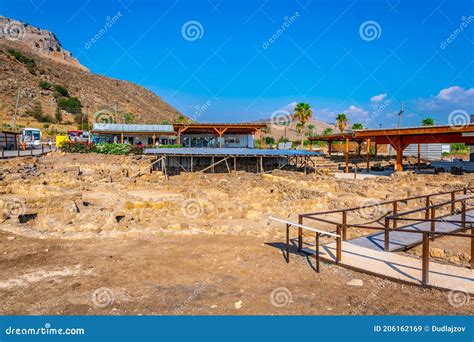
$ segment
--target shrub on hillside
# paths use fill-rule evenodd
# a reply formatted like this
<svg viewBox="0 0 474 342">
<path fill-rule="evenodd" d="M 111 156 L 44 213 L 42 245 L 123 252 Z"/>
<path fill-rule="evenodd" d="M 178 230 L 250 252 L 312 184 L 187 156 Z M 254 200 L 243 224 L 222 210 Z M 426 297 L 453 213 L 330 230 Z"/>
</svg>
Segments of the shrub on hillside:
<svg viewBox="0 0 474 342">
<path fill-rule="evenodd" d="M 67 89 L 63 86 L 59 84 L 55 84 L 54 83 L 53 88 L 57 93 L 60 96 L 65 97 L 69 97 L 69 93 Z"/>
<path fill-rule="evenodd" d="M 39 87 L 44 90 L 51 90 L 52 85 L 48 82 L 44 80 L 40 80 L 39 83 Z"/>
<path fill-rule="evenodd" d="M 90 144 L 81 142 L 77 142 L 65 141 L 59 147 L 62 151 L 70 153 L 89 153 L 94 152 L 95 146 L 94 144 Z"/>
<path fill-rule="evenodd" d="M 64 110 L 72 114 L 79 114 L 82 106 L 80 100 L 76 97 L 70 97 L 68 98 L 62 97 L 57 100 L 57 104 L 59 108 Z"/>
</svg>

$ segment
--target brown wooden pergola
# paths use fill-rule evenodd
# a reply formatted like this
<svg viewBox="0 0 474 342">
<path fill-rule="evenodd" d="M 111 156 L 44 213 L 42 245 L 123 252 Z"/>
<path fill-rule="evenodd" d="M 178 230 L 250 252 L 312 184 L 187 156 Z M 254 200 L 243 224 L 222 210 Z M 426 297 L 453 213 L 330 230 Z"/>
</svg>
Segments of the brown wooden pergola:
<svg viewBox="0 0 474 342">
<path fill-rule="evenodd" d="M 323 136 L 309 137 L 311 149 L 313 142 L 324 141 L 328 142 L 328 150 L 330 155 L 332 142 L 341 141 L 345 143 L 345 153 L 346 159 L 345 172 L 349 173 L 349 142 L 354 141 L 360 143 L 366 141 L 366 151 L 367 169 L 370 170 L 370 147 L 372 142 L 375 143 L 375 151 L 377 151 L 377 145 L 384 144 L 388 144 L 392 146 L 396 152 L 396 158 L 395 171 L 403 171 L 403 152 L 409 144 L 418 144 L 418 162 L 420 162 L 420 149 L 419 144 L 442 143 L 459 143 L 474 144 L 474 124 L 457 125 L 434 126 L 414 127 L 388 129 L 374 129 L 358 130 Z"/>
<path fill-rule="evenodd" d="M 182 143 L 181 142 L 181 134 L 185 132 L 189 134 L 200 134 L 204 133 L 213 134 L 221 138 L 224 133 L 233 134 L 255 134 L 263 129 L 267 127 L 267 125 L 263 123 L 174 123 L 173 126 L 178 136 L 178 144 Z M 219 143 L 222 145 L 222 138 Z"/>
</svg>

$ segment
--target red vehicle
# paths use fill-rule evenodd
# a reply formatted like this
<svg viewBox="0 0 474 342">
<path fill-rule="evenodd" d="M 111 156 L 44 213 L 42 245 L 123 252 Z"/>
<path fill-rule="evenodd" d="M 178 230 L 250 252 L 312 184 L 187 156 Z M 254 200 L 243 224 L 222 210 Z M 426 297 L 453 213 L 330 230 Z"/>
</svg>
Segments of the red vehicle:
<svg viewBox="0 0 474 342">
<path fill-rule="evenodd" d="M 76 142 L 88 142 L 89 136 L 89 132 L 85 132 L 81 130 L 69 130 L 68 133 L 68 137 L 69 141 Z"/>
</svg>

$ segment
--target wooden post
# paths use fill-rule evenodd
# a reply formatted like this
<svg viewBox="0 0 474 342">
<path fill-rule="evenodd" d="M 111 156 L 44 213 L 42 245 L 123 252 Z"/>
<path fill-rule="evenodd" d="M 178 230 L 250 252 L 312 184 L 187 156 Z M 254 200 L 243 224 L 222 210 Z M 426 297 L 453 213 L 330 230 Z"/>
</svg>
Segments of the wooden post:
<svg viewBox="0 0 474 342">
<path fill-rule="evenodd" d="M 328 153 L 330 157 L 332 154 L 332 141 L 328 141 Z"/>
<path fill-rule="evenodd" d="M 374 156 L 377 157 L 378 153 L 378 145 L 377 141 L 375 141 L 374 146 Z"/>
<path fill-rule="evenodd" d="M 122 145 L 124 142 L 124 136 L 122 132 L 121 134 L 121 140 L 120 141 Z"/>
<path fill-rule="evenodd" d="M 346 152 L 345 161 L 345 173 L 349 173 L 349 139 L 350 138 L 346 137 L 345 142 L 345 154 Z"/>
<path fill-rule="evenodd" d="M 474 237 L 471 237 L 471 269 L 474 269 Z M 471 234 L 474 235 L 474 228 L 471 229 Z"/>
<path fill-rule="evenodd" d="M 367 140 L 366 152 L 367 160 L 367 171 L 369 174 L 370 170 L 370 148 L 371 140 L 369 137 Z"/>
<path fill-rule="evenodd" d="M 451 194 L 451 214 L 454 214 L 455 212 L 455 191 L 452 191 Z"/>
<path fill-rule="evenodd" d="M 191 155 L 190 160 L 190 169 L 192 173 L 193 171 L 193 155 Z"/>
<path fill-rule="evenodd" d="M 212 156 L 212 173 L 215 173 L 215 164 L 214 166 L 215 162 L 215 158 L 216 157 Z"/>
<path fill-rule="evenodd" d="M 344 209 L 344 211 L 342 211 L 342 237 L 343 241 L 346 241 L 347 237 L 347 213 Z"/>
<path fill-rule="evenodd" d="M 178 128 L 178 139 L 177 143 L 180 144 L 181 144 L 181 130 L 182 129 Z"/>
<path fill-rule="evenodd" d="M 431 236 L 431 240 L 434 240 L 435 238 L 434 231 L 435 233 L 436 226 L 436 222 L 434 221 L 436 217 L 435 208 L 436 207 L 432 207 L 431 209 L 431 213 L 430 218 L 432 220 L 430 226 L 431 231 L 433 234 Z"/>
<path fill-rule="evenodd" d="M 41 144 L 41 150 L 42 150 L 41 154 L 44 154 L 44 146 L 45 145 Z"/>
<path fill-rule="evenodd" d="M 301 252 L 302 248 L 303 240 L 303 229 L 300 227 L 298 227 L 298 252 Z M 299 215 L 298 218 L 298 224 L 302 225 L 303 223 L 303 217 Z"/>
<path fill-rule="evenodd" d="M 461 203 L 461 213 L 462 229 L 465 230 L 466 228 L 466 204 L 465 200 L 462 200 Z"/>
<path fill-rule="evenodd" d="M 398 201 L 394 201 L 393 204 L 393 215 L 396 215 L 398 211 Z M 394 220 L 393 225 L 393 229 L 397 229 L 397 224 L 398 222 L 395 218 Z"/>
<path fill-rule="evenodd" d="M 336 243 L 337 247 L 336 252 L 336 263 L 337 263 L 341 262 L 342 258 L 342 225 L 338 224 L 337 227 L 337 234 L 340 236 L 336 238 Z"/>
<path fill-rule="evenodd" d="M 425 205 L 427 207 L 431 206 L 430 205 L 430 196 L 426 196 Z M 429 208 L 427 208 L 425 212 L 425 219 L 429 219 Z"/>
<path fill-rule="evenodd" d="M 429 280 L 429 238 L 428 233 L 424 232 L 423 235 L 422 256 L 422 283 L 425 287 L 428 284 Z"/>
<path fill-rule="evenodd" d="M 320 262 L 319 245 L 319 239 L 320 233 L 316 233 L 315 240 L 315 247 L 316 255 L 315 253 L 316 261 L 316 272 L 319 273 L 320 269 Z"/>
<path fill-rule="evenodd" d="M 417 163 L 417 168 L 418 172 L 420 170 L 421 158 L 421 144 L 418 144 Z"/>
<path fill-rule="evenodd" d="M 400 145 L 397 149 L 396 147 L 396 160 L 395 171 L 403 171 L 403 151 Z"/>
<path fill-rule="evenodd" d="M 313 144 L 312 140 L 308 141 L 310 142 L 310 152 L 314 151 L 313 150 Z"/>
<path fill-rule="evenodd" d="M 152 139 L 152 145 L 155 146 L 156 142 L 156 136 L 157 135 L 153 134 Z"/>
<path fill-rule="evenodd" d="M 290 226 L 289 224 L 286 224 L 286 260 L 288 264 L 290 260 L 289 248 L 290 244 L 289 232 Z"/>
<path fill-rule="evenodd" d="M 237 166 L 236 157 L 234 156 L 233 160 L 234 158 L 234 171 L 237 171 Z"/>
<path fill-rule="evenodd" d="M 384 251 L 388 252 L 389 250 L 389 233 L 390 233 L 388 229 L 390 228 L 389 225 L 389 220 L 386 216 L 385 221 L 384 239 Z"/>
</svg>

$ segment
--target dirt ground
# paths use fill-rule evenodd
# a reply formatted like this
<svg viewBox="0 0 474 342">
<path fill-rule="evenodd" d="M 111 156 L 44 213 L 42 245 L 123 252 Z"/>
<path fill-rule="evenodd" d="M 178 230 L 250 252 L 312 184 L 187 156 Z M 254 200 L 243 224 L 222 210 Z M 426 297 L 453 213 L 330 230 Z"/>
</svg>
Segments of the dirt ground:
<svg viewBox="0 0 474 342">
<path fill-rule="evenodd" d="M 456 307 L 449 304 L 448 292 L 397 283 L 324 263 L 319 274 L 313 270 L 313 260 L 293 252 L 288 265 L 283 257 L 284 226 L 267 220 L 270 215 L 295 220 L 297 213 L 345 207 L 463 187 L 472 182 L 472 176 L 430 175 L 406 175 L 364 180 L 340 180 L 327 176 L 280 171 L 265 175 L 240 172 L 229 174 L 183 174 L 166 180 L 157 172 L 130 177 L 149 165 L 149 161 L 140 157 L 55 154 L 44 157 L 0 161 L 0 202 L 3 206 L 0 223 L 0 314 L 64 314 L 68 315 L 113 314 L 269 315 L 298 315 L 473 314 L 472 304 Z M 464 242 L 444 244 L 436 240 L 435 247 L 448 248 L 446 262 L 468 264 L 467 260 L 453 257 L 468 250 Z M 350 219 L 365 221 L 381 214 L 385 209 L 366 213 Z"/>
<path fill-rule="evenodd" d="M 245 236 L 186 236 L 176 237 L 163 235 L 145 239 L 136 238 L 118 239 L 113 238 L 80 240 L 34 239 L 0 233 L 0 272 L 2 276 L 0 296 L 2 314 L 76 315 L 105 314 L 119 315 L 128 314 L 172 314 L 210 315 L 259 314 L 281 315 L 290 314 L 358 315 L 375 314 L 472 314 L 472 306 L 457 308 L 449 306 L 447 292 L 396 283 L 324 263 L 319 274 L 313 271 L 307 258 L 293 254 L 289 265 L 285 261 L 278 246 L 269 245 L 280 242 Z M 346 284 L 353 279 L 363 280 L 363 286 L 357 287 Z"/>
</svg>

